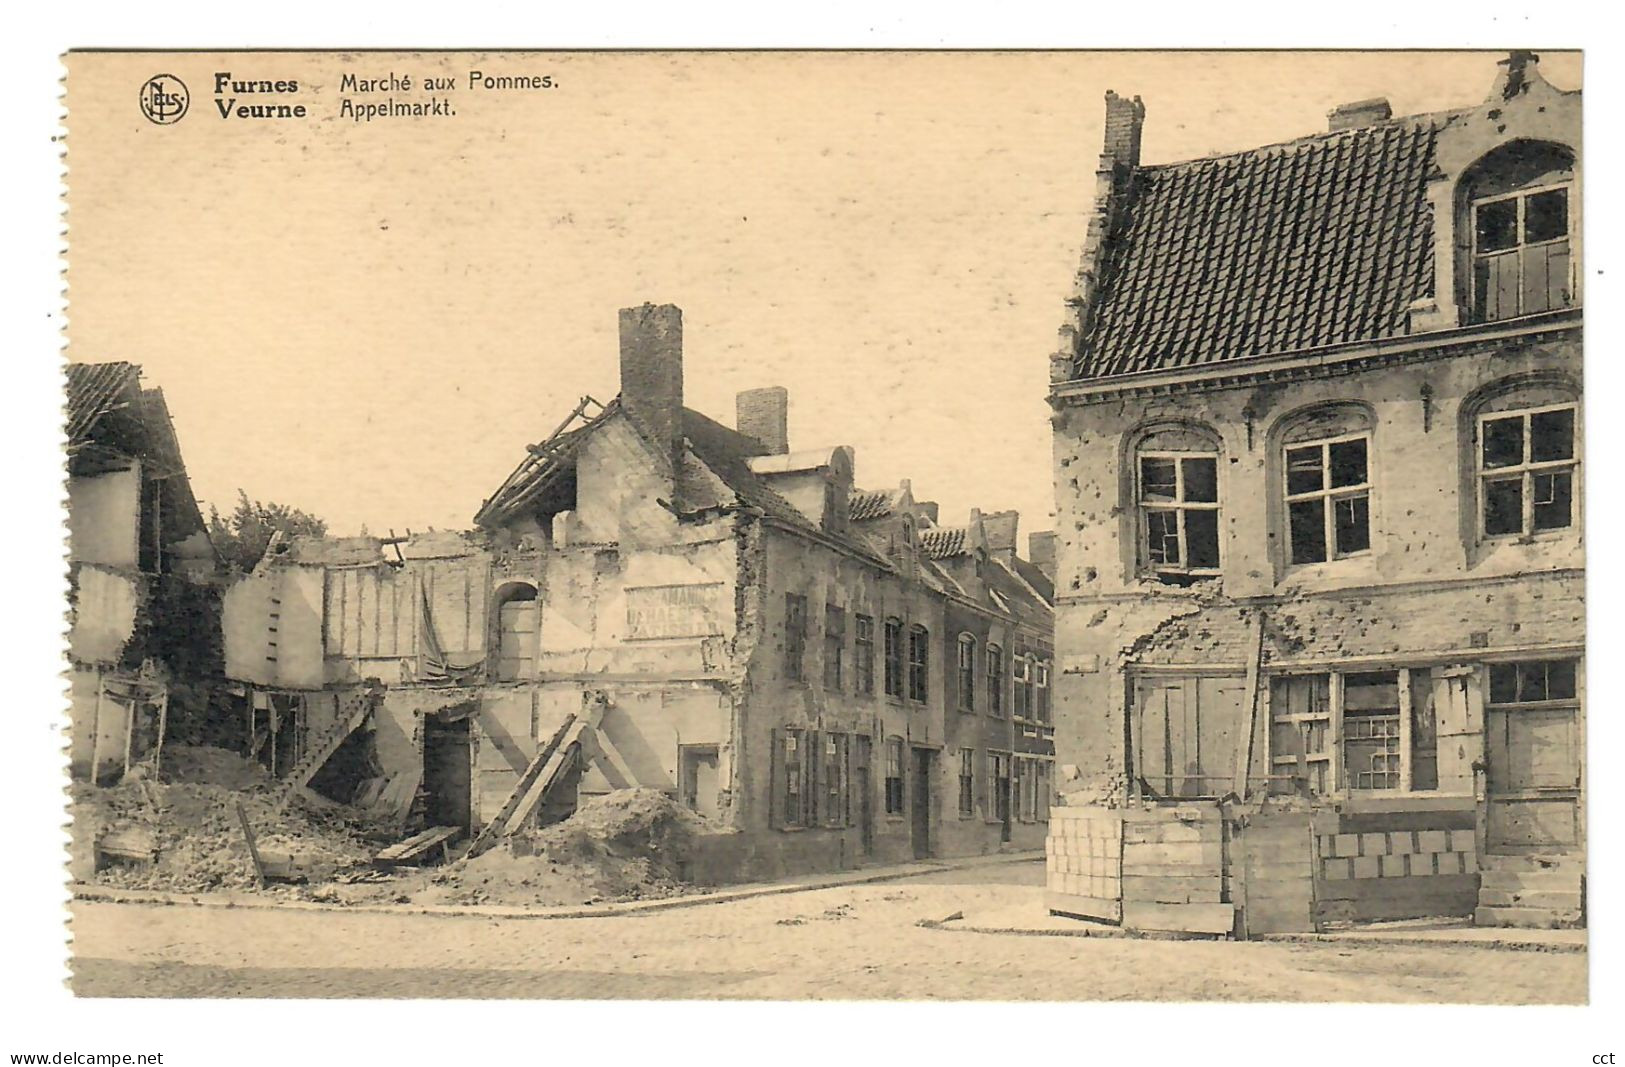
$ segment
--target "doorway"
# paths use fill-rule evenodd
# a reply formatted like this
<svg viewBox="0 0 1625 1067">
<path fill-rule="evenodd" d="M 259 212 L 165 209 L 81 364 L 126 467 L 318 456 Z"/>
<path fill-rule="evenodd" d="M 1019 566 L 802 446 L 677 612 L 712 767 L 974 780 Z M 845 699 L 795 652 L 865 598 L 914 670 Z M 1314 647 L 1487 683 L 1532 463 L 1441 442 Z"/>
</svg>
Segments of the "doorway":
<svg viewBox="0 0 1625 1067">
<path fill-rule="evenodd" d="M 718 797 L 719 786 L 718 775 L 718 746 L 681 746 L 680 779 L 680 795 L 685 806 L 707 818 L 714 818 L 719 814 Z"/>
<path fill-rule="evenodd" d="M 933 769 L 934 751 L 916 747 L 913 751 L 914 760 L 913 789 L 911 820 L 911 833 L 914 859 L 928 859 L 932 853 L 930 837 Z"/>
<path fill-rule="evenodd" d="M 430 826 L 457 826 L 467 833 L 472 827 L 472 756 L 469 719 L 465 717 L 449 722 L 430 716 L 424 720 L 424 762 L 423 785 L 426 798 L 425 814 Z"/>
</svg>

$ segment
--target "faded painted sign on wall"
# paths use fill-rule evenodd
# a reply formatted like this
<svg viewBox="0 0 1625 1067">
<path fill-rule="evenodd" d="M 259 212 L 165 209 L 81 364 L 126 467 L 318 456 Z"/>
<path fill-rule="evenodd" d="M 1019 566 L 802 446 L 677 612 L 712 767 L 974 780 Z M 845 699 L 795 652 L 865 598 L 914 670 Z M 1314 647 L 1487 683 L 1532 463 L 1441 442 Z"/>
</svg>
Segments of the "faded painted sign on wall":
<svg viewBox="0 0 1625 1067">
<path fill-rule="evenodd" d="M 697 585 L 671 585 L 626 589 L 627 621 L 626 640 L 639 640 L 720 635 L 723 631 L 721 607 L 723 583 L 708 583 Z"/>
</svg>

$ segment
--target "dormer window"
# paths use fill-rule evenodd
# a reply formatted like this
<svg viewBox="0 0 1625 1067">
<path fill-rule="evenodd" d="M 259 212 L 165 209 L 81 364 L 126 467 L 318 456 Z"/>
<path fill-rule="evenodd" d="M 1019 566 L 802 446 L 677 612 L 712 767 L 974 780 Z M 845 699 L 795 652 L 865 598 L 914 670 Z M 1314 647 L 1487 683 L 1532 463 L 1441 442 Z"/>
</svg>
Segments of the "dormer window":
<svg viewBox="0 0 1625 1067">
<path fill-rule="evenodd" d="M 1572 256 L 1572 155 L 1555 144 L 1519 141 L 1495 150 L 1473 167 L 1463 183 L 1471 256 L 1469 308 L 1472 321 L 1487 322 L 1555 310 L 1573 306 Z"/>
</svg>

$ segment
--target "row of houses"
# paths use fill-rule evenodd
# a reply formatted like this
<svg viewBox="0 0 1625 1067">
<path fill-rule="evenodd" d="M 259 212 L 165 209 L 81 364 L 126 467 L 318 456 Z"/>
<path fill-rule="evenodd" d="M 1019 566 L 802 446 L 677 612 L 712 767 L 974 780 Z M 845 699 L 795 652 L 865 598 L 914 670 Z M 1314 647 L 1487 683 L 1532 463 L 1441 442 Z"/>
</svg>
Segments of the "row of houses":
<svg viewBox="0 0 1625 1067">
<path fill-rule="evenodd" d="M 719 881 L 1047 844 L 1052 911 L 1135 926 L 1217 934 L 1314 929 L 1339 920 L 1470 913 L 1486 924 L 1581 922 L 1584 889 L 1580 95 L 1550 87 L 1531 53 L 1511 54 L 1486 101 L 1454 111 L 1396 118 L 1382 99 L 1335 109 L 1325 133 L 1223 156 L 1150 166 L 1139 159 L 1145 106 L 1109 93 L 1094 207 L 1051 375 L 1057 521 L 1019 553 L 1017 514 L 973 511 L 955 526 L 910 488 L 863 489 L 851 447 L 792 450 L 784 389 L 740 393 L 732 428 L 684 406 L 682 313 L 652 304 L 620 311 L 620 392 L 580 403 L 480 504 L 469 532 L 280 541 L 223 595 L 223 671 L 243 750 L 298 787 L 478 837 L 526 812 L 562 819 L 582 798 L 636 785 L 665 791 L 726 829 L 702 861 Z M 120 363 L 72 370 L 75 764 L 99 775 L 140 758 L 133 708 L 164 688 L 136 646 L 143 582 L 210 559 L 159 396 Z"/>
</svg>

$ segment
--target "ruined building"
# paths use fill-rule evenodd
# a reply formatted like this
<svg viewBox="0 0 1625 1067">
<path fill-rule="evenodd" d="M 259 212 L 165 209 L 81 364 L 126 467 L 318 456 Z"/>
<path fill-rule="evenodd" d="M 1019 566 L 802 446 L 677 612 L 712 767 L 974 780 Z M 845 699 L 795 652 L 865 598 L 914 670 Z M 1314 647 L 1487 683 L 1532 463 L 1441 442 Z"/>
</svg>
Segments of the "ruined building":
<svg viewBox="0 0 1625 1067">
<path fill-rule="evenodd" d="M 1336 108 L 1324 134 L 1186 163 L 1141 164 L 1142 103 L 1109 94 L 1095 206 L 1051 384 L 1058 519 L 1058 760 L 1077 769 L 1051 850 L 1053 909 L 1155 929 L 1300 931 L 1338 920 L 1467 914 L 1488 925 L 1581 922 L 1584 852 L 1580 190 L 1581 96 L 1547 84 L 1532 53 L 1512 53 L 1482 103 L 1445 113 L 1394 117 L 1383 99 Z"/>
<path fill-rule="evenodd" d="M 187 477 L 176 436 L 161 389 L 141 387 L 139 367 L 126 362 L 68 366 L 66 410 L 70 605 L 69 665 L 72 775 L 79 780 L 114 781 L 134 765 L 153 756 L 161 749 L 177 662 L 194 652 L 178 647 L 194 636 L 192 622 L 205 631 L 215 625 L 212 611 L 200 622 L 187 616 L 189 602 L 208 602 L 206 586 L 218 563 Z"/>
<path fill-rule="evenodd" d="M 940 526 L 935 504 L 914 501 L 910 487 L 866 492 L 854 485 L 854 452 L 848 447 L 790 450 L 787 392 L 776 387 L 739 394 L 736 429 L 684 407 L 682 317 L 677 307 L 647 305 L 620 312 L 621 393 L 604 405 L 587 398 L 547 439 L 533 446 L 477 512 L 474 531 L 385 538 L 298 538 L 279 546 L 226 597 L 226 652 L 250 751 L 294 786 L 486 838 L 569 815 L 579 798 L 637 785 L 666 791 L 719 825 L 699 863 L 711 880 L 739 880 L 921 856 L 967 854 L 1042 842 L 1052 783 L 1050 578 L 1017 555 L 1015 513 L 972 514 L 962 527 Z"/>
</svg>

